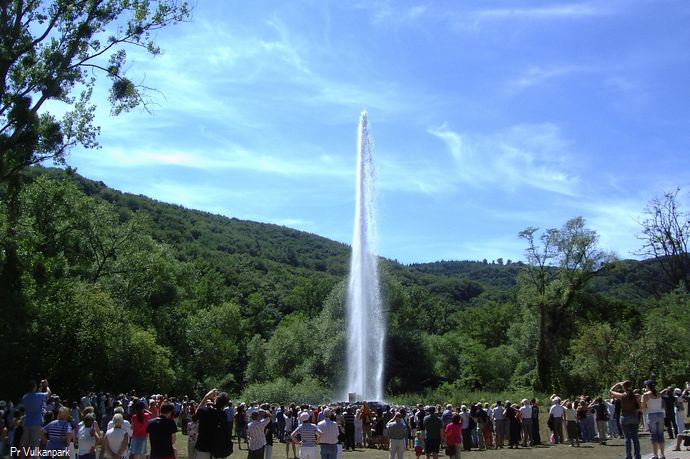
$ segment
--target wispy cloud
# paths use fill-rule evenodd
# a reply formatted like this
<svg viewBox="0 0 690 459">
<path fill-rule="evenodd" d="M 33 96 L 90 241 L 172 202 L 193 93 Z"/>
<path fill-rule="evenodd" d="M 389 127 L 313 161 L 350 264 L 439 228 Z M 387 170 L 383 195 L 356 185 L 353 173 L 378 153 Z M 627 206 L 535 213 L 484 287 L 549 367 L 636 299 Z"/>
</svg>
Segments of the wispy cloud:
<svg viewBox="0 0 690 459">
<path fill-rule="evenodd" d="M 490 8 L 478 10 L 474 12 L 479 18 L 496 19 L 529 19 L 544 20 L 566 18 L 582 18 L 596 16 L 608 15 L 614 13 L 610 7 L 592 3 L 565 3 L 563 4 L 554 4 L 546 6 L 534 7 L 500 8 Z"/>
<path fill-rule="evenodd" d="M 497 187 L 512 190 L 522 187 L 530 187 L 571 196 L 577 194 L 578 177 L 569 172 L 571 168 L 570 145 L 562 136 L 559 127 L 551 123 L 541 124 L 521 124 L 489 136 L 463 135 L 449 129 L 446 124 L 427 131 L 442 140 L 446 145 L 456 164 L 457 178 L 461 181 L 477 187 Z"/>
<path fill-rule="evenodd" d="M 551 80 L 581 73 L 591 72 L 592 68 L 588 66 L 569 64 L 563 65 L 537 66 L 532 66 L 525 70 L 517 77 L 508 82 L 508 93 L 514 93 L 534 86 L 538 86 Z"/>
</svg>

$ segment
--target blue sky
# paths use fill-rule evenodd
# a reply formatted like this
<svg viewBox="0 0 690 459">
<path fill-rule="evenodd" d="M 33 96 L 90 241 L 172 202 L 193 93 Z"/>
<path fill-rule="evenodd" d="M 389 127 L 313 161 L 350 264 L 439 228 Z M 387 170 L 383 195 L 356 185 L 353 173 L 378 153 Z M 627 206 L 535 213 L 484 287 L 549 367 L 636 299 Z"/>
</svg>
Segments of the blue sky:
<svg viewBox="0 0 690 459">
<path fill-rule="evenodd" d="M 360 110 L 368 110 L 378 177 L 379 254 L 407 263 L 447 259 L 523 259 L 525 244 L 516 234 L 527 226 L 558 227 L 571 217 L 581 215 L 600 236 L 601 247 L 627 259 L 640 247 L 638 218 L 649 199 L 680 186 L 687 198 L 690 185 L 690 1 L 639 0 L 582 2 L 534 1 L 270 1 L 198 0 L 191 21 L 157 33 L 164 55 L 154 58 L 130 49 L 131 77 L 159 90 L 151 114 L 139 110 L 111 118 L 103 90 L 96 91 L 101 150 L 73 150 L 69 162 L 82 174 L 118 189 L 233 217 L 280 224 L 350 243 L 353 225 L 357 126 Z"/>
</svg>

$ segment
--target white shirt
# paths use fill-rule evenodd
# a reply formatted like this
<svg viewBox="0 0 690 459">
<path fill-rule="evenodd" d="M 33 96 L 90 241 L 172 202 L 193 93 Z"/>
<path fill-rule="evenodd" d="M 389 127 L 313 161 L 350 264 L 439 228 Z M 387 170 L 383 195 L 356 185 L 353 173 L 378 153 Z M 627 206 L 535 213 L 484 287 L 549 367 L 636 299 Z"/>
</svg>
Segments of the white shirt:
<svg viewBox="0 0 690 459">
<path fill-rule="evenodd" d="M 121 446 L 123 441 L 126 434 L 125 430 L 121 428 L 112 428 L 107 431 L 105 438 L 108 443 L 109 448 L 113 451 L 117 453 Z M 106 454 L 106 457 L 113 457 L 108 454 Z"/>
<path fill-rule="evenodd" d="M 522 405 L 519 410 L 522 418 L 523 419 L 531 419 L 532 417 L 532 407 L 530 406 L 526 406 Z"/>
<path fill-rule="evenodd" d="M 247 433 L 249 437 L 248 445 L 250 450 L 258 450 L 266 445 L 265 428 L 272 419 L 268 417 L 249 422 L 247 426 Z"/>
<path fill-rule="evenodd" d="M 121 428 L 126 431 L 130 437 L 131 439 L 133 432 L 133 430 L 130 422 L 126 420 L 123 420 Z M 113 421 L 111 419 L 108 424 L 106 430 L 107 431 L 108 431 L 114 427 Z"/>
<path fill-rule="evenodd" d="M 549 413 L 550 415 L 556 418 L 563 417 L 564 412 L 564 408 L 559 404 L 555 404 L 550 408 Z"/>
<path fill-rule="evenodd" d="M 338 442 L 339 429 L 336 423 L 328 419 L 324 419 L 323 421 L 319 422 L 317 426 L 320 433 L 319 443 L 326 444 L 337 444 Z"/>
</svg>

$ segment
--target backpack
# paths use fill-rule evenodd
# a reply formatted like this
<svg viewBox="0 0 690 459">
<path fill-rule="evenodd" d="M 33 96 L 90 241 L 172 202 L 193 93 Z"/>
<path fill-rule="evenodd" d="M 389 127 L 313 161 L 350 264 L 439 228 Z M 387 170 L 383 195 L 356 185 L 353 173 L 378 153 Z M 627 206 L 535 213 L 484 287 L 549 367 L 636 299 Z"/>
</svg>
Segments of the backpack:
<svg viewBox="0 0 690 459">
<path fill-rule="evenodd" d="M 211 451 L 211 456 L 215 458 L 224 458 L 232 454 L 234 445 L 233 444 L 230 434 L 229 426 L 225 412 L 219 411 L 217 418 L 217 425 L 213 440 Z"/>
</svg>

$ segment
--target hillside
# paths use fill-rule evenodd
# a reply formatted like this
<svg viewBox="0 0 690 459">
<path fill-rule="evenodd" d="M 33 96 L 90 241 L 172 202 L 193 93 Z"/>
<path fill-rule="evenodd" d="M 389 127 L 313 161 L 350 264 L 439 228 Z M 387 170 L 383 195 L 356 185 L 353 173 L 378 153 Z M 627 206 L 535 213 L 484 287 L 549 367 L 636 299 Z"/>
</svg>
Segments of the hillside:
<svg viewBox="0 0 690 459">
<path fill-rule="evenodd" d="M 344 288 L 349 258 L 349 246 L 319 236 L 280 226 L 225 217 L 118 191 L 69 171 L 36 167 L 29 170 L 19 204 L 20 220 L 13 237 L 20 250 L 16 262 L 0 254 L 0 261 L 21 273 L 14 309 L 4 311 L 17 326 L 10 332 L 6 356 L 20 355 L 23 365 L 5 365 L 17 373 L 5 379 L 0 392 L 14 393 L 24 376 L 21 368 L 34 368 L 67 394 L 89 389 L 170 391 L 196 394 L 213 385 L 254 398 L 284 397 L 287 391 L 326 396 L 336 387 L 345 370 Z M 498 390 L 531 384 L 534 377 L 534 327 L 531 291 L 522 284 L 521 273 L 529 267 L 520 262 L 452 261 L 406 265 L 383 259 L 381 265 L 383 294 L 388 316 L 386 390 L 392 394 L 464 387 L 474 390 Z M 666 292 L 654 262 L 625 260 L 608 265 L 570 295 L 565 310 L 554 318 L 553 330 L 563 357 L 557 367 L 560 376 L 568 375 L 572 389 L 600 383 L 578 373 L 580 366 L 570 350 L 578 335 L 603 325 L 640 330 L 643 310 Z M 547 269 L 547 279 L 558 292 L 562 287 L 557 267 Z"/>
</svg>

